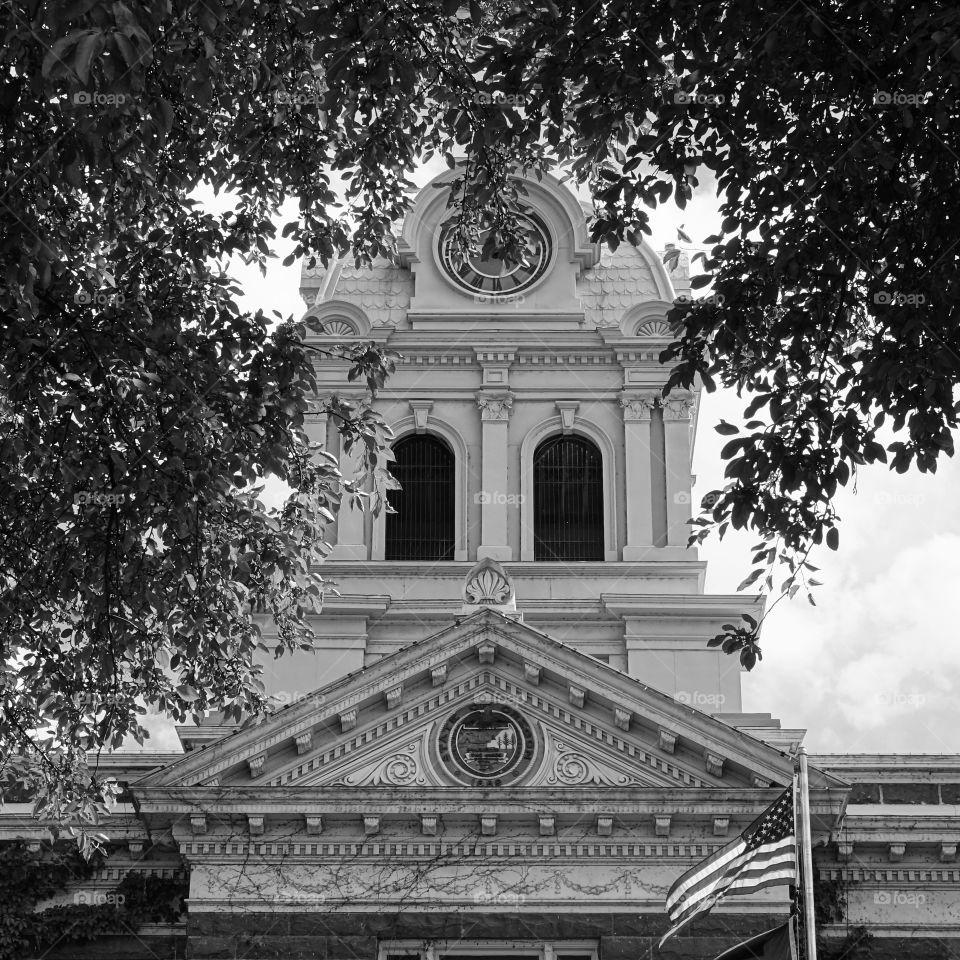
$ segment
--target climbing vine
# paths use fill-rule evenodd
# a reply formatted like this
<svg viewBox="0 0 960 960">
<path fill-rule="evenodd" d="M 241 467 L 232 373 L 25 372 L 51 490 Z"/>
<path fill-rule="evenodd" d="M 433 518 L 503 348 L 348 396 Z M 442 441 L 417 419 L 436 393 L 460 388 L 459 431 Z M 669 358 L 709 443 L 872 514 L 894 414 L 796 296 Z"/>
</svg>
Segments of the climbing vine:
<svg viewBox="0 0 960 960">
<path fill-rule="evenodd" d="M 17 960 L 38 955 L 58 943 L 91 941 L 102 935 L 135 931 L 142 923 L 176 923 L 185 912 L 184 899 L 187 893 L 186 877 L 163 878 L 131 872 L 110 892 L 93 897 L 78 893 L 76 902 L 37 910 L 38 904 L 66 890 L 70 885 L 90 879 L 104 861 L 98 854 L 88 861 L 81 856 L 75 845 L 45 845 L 38 851 L 30 851 L 23 841 L 0 844 L 0 960 Z"/>
<path fill-rule="evenodd" d="M 814 908 L 815 920 L 818 927 L 825 924 L 833 924 L 842 922 L 846 914 L 847 900 L 846 885 L 842 879 L 823 879 L 815 873 L 814 886 Z"/>
</svg>

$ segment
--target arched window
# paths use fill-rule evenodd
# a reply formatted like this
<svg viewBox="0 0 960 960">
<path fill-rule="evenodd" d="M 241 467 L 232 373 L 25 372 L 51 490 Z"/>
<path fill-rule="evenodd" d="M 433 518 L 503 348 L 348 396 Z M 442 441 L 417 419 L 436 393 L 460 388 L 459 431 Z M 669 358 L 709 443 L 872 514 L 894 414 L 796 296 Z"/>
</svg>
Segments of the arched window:
<svg viewBox="0 0 960 960">
<path fill-rule="evenodd" d="M 443 440 L 429 434 L 406 436 L 393 445 L 395 461 L 390 470 L 401 485 L 401 489 L 389 491 L 389 501 L 395 512 L 386 515 L 385 560 L 453 560 L 455 544 L 455 463 L 453 453 Z"/>
<path fill-rule="evenodd" d="M 599 450 L 590 440 L 577 436 L 553 436 L 540 443 L 534 454 L 533 467 L 534 527 L 534 555 L 536 560 L 604 560 L 603 495 L 602 457 Z"/>
</svg>

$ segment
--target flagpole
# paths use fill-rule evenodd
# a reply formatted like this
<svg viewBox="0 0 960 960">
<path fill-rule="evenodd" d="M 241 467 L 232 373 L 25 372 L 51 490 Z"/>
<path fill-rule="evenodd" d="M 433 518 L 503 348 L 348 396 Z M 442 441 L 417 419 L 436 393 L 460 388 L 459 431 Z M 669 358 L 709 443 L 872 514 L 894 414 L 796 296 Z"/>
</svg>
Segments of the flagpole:
<svg viewBox="0 0 960 960">
<path fill-rule="evenodd" d="M 806 946 L 807 960 L 817 960 L 815 919 L 814 914 L 813 870 L 812 861 L 812 842 L 810 818 L 809 785 L 807 755 L 805 748 L 800 746 L 799 755 L 800 807 L 801 811 L 799 827 L 801 852 L 801 873 L 803 884 L 804 931 Z"/>
</svg>

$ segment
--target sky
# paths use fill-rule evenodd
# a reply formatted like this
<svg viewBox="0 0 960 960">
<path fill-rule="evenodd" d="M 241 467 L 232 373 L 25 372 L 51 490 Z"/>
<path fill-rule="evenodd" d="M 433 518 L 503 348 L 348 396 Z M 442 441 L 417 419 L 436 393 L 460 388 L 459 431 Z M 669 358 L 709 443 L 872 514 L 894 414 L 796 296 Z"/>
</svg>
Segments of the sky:
<svg viewBox="0 0 960 960">
<path fill-rule="evenodd" d="M 777 605 L 765 620 L 762 635 L 763 661 L 750 673 L 743 674 L 744 712 L 772 713 L 787 728 L 807 728 L 805 743 L 810 753 L 960 753 L 960 733 L 953 691 L 960 688 L 960 647 L 953 603 L 960 552 L 960 464 L 946 458 L 936 475 L 894 474 L 882 465 L 865 468 L 857 475 L 856 490 L 843 490 L 836 500 L 841 522 L 839 551 L 823 548 L 809 559 L 821 569 L 812 607 L 802 593 Z M 300 263 L 283 268 L 281 261 L 293 245 L 280 239 L 265 278 L 257 268 L 235 263 L 233 271 L 244 291 L 242 307 L 302 316 L 306 306 L 298 294 Z M 694 501 L 723 482 L 719 452 L 726 440 L 713 429 L 720 418 L 736 423 L 744 404 L 731 390 L 702 395 L 694 460 Z M 711 183 L 704 183 L 684 211 L 668 204 L 651 211 L 652 246 L 657 249 L 676 241 L 679 226 L 699 245 L 719 224 L 718 205 Z M 730 535 L 721 542 L 711 539 L 699 551 L 708 564 L 706 593 L 732 594 L 749 571 L 749 549 L 756 535 Z M 168 728 L 150 742 L 153 749 L 176 748 Z M 443 167 L 430 164 L 414 177 L 424 184 Z M 277 222 L 294 218 L 297 206 L 291 202 Z M 203 197 L 212 208 L 222 208 L 226 200 Z"/>
</svg>

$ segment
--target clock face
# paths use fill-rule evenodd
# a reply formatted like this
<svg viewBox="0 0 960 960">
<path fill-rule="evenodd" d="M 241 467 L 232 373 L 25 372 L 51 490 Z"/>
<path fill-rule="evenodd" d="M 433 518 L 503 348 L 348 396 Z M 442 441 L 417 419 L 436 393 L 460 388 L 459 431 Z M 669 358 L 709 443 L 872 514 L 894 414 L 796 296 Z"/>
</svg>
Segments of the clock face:
<svg viewBox="0 0 960 960">
<path fill-rule="evenodd" d="M 459 286 L 471 292 L 493 298 L 508 298 L 527 289 L 543 276 L 549 264 L 552 248 L 549 233 L 541 221 L 532 215 L 521 215 L 518 219 L 527 236 L 522 262 L 515 263 L 494 257 L 484 260 L 480 256 L 465 258 L 458 265 L 453 258 L 453 241 L 449 228 L 441 233 L 439 247 L 440 259 L 447 274 Z M 488 231 L 481 234 L 479 240 L 481 247 L 487 236 Z"/>
</svg>

